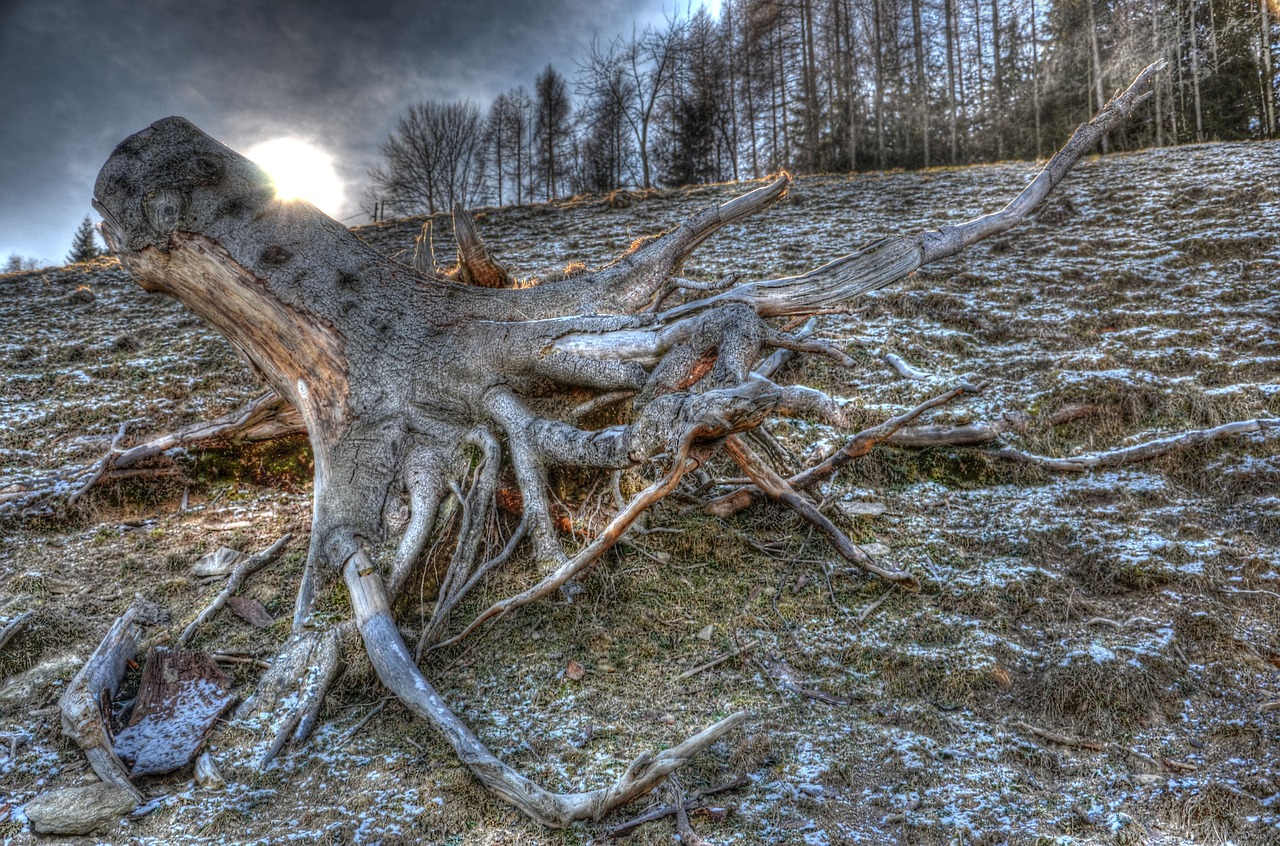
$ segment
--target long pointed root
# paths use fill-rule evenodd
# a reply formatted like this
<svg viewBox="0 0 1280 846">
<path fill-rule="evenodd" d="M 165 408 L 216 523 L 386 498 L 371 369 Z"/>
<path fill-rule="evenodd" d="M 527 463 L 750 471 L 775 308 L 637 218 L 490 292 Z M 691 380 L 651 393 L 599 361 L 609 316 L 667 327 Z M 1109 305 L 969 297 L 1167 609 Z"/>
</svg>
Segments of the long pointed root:
<svg viewBox="0 0 1280 846">
<path fill-rule="evenodd" d="M 359 552 L 343 565 L 343 577 L 350 592 L 359 630 L 379 678 L 409 710 L 430 722 L 450 744 L 461 761 L 491 791 L 527 815 L 549 827 L 562 828 L 577 820 L 596 819 L 649 791 L 698 752 L 713 744 L 747 718 L 745 712 L 731 715 L 673 748 L 638 757 L 614 784 L 597 790 L 573 793 L 554 793 L 536 784 L 493 755 L 447 705 L 416 666 L 393 621 L 380 578 L 363 552 Z"/>
</svg>

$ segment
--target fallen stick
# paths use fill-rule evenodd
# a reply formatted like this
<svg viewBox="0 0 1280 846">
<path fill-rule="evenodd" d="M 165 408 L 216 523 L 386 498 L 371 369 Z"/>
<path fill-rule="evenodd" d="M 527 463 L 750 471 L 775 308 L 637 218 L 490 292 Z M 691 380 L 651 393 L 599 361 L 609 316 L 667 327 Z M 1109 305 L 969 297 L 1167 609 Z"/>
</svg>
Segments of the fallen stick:
<svg viewBox="0 0 1280 846">
<path fill-rule="evenodd" d="M 248 577 L 265 567 L 277 558 L 291 539 L 291 534 L 287 533 L 266 549 L 248 558 L 235 567 L 221 593 L 183 631 L 176 643 L 177 648 L 183 648 L 192 637 L 197 627 L 211 618 L 225 605 L 227 601 L 239 588 Z"/>
<path fill-rule="evenodd" d="M 681 681 L 699 674 L 741 655 L 758 645 L 758 640 L 752 640 L 734 650 L 684 672 L 676 677 L 674 681 Z"/>
<path fill-rule="evenodd" d="M 27 610 L 4 625 L 0 630 L 0 651 L 4 648 L 10 640 L 20 632 L 34 616 L 34 610 Z"/>
<path fill-rule="evenodd" d="M 896 585 L 891 584 L 889 588 L 881 596 L 871 603 L 860 612 L 855 619 L 856 623 L 864 623 L 893 593 Z"/>
<path fill-rule="evenodd" d="M 68 498 L 67 504 L 72 505 L 99 480 L 110 466 L 113 459 L 117 454 L 117 449 L 120 441 L 124 436 L 126 429 L 125 423 L 121 423 L 115 435 L 107 452 L 87 478 Z"/>
<path fill-rule="evenodd" d="M 667 786 L 672 796 L 675 819 L 675 825 L 677 836 L 682 846 L 708 846 L 710 845 L 693 830 L 683 799 L 683 789 L 674 774 L 669 777 Z"/>
<path fill-rule="evenodd" d="M 627 835 L 643 825 L 676 813 L 676 805 L 660 806 L 642 815 L 608 830 L 603 836 L 603 839 L 616 839 Z M 750 784 L 748 777 L 742 776 L 730 782 L 715 787 L 702 790 L 685 799 L 682 805 L 685 811 L 694 810 L 704 807 L 706 798 L 713 795 L 743 788 Z"/>
<path fill-rule="evenodd" d="M 1023 721 L 1014 721 L 1013 727 L 1057 744 L 1093 751 L 1104 751 L 1106 748 L 1105 744 L 1090 740 L 1074 737 L 1053 732 L 1030 724 Z"/>
<path fill-rule="evenodd" d="M 1210 429 L 1194 430 L 1156 439 L 1132 446 L 1105 452 L 1067 458 L 1057 458 L 1027 453 L 1010 447 L 989 451 L 989 455 L 1060 472 L 1081 472 L 1102 467 L 1113 467 L 1150 460 L 1173 452 L 1231 436 L 1261 432 L 1269 434 L 1280 429 L 1280 418 L 1259 418 L 1229 423 Z"/>
</svg>

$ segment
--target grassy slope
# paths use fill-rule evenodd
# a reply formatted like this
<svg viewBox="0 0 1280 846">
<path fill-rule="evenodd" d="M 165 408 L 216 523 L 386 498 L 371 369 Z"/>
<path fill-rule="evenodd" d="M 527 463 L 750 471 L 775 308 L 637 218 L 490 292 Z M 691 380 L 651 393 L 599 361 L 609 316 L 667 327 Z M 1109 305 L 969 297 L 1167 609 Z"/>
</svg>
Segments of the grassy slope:
<svg viewBox="0 0 1280 846">
<path fill-rule="evenodd" d="M 1274 442 L 1251 437 L 1124 470 L 1061 478 L 967 452 L 878 450 L 825 492 L 833 500 L 883 501 L 886 515 L 847 519 L 854 538 L 888 545 L 891 559 L 925 577 L 921 594 L 895 593 L 863 621 L 858 617 L 886 588 L 858 575 L 824 573 L 833 553 L 788 513 L 764 508 L 723 523 L 664 511 L 655 524 L 685 530 L 636 538 L 588 575 L 577 604 L 543 603 L 490 627 L 429 672 L 486 742 L 531 775 L 564 788 L 592 785 L 643 750 L 668 744 L 732 709 L 751 709 L 749 726 L 684 773 L 690 790 L 746 773 L 753 786 L 725 798 L 738 806 L 723 822 L 694 819 L 704 837 L 752 843 L 1143 842 L 1275 842 L 1280 824 L 1280 711 L 1257 708 L 1280 697 L 1280 456 Z M 870 421 L 913 404 L 966 377 L 991 380 L 989 392 L 939 416 L 954 421 L 1093 403 L 1099 414 L 1061 427 L 1033 426 L 1016 444 L 1061 456 L 1247 417 L 1280 415 L 1280 339 L 1274 323 L 1280 266 L 1280 145 L 1207 145 L 1086 161 L 1031 225 L 868 298 L 859 316 L 826 324 L 832 338 L 868 338 L 934 375 L 925 382 L 904 382 L 868 354 L 857 372 L 802 362 L 784 374 L 850 398 Z M 95 497 L 74 521 L 0 528 L 0 619 L 34 607 L 36 621 L 0 655 L 0 731 L 27 736 L 12 760 L 0 742 L 0 834 L 31 842 L 4 806 L 85 778 L 81 757 L 57 736 L 57 688 L 136 592 L 171 608 L 175 630 L 214 594 L 186 574 L 198 554 L 221 545 L 259 549 L 288 527 L 301 536 L 294 553 L 245 589 L 282 620 L 261 632 L 224 613 L 201 635 L 201 646 L 269 656 L 285 632 L 308 521 L 305 448 L 291 443 L 274 450 L 208 455 L 188 465 L 190 510 L 177 510 L 185 480 L 140 483 Z M 121 421 L 135 437 L 228 410 L 256 392 L 257 383 L 220 340 L 172 303 L 145 295 L 106 263 L 0 279 L 3 478 L 99 455 Z M 111 842 L 276 842 L 304 830 L 323 842 L 579 843 L 601 828 L 542 833 L 488 799 L 426 730 L 393 704 L 348 740 L 346 733 L 382 695 L 358 664 L 331 703 L 330 721 L 307 749 L 264 775 L 252 768 L 250 732 L 222 730 L 213 745 L 231 787 L 218 793 L 191 787 L 189 772 L 147 782 L 143 789 L 172 797 L 151 815 L 103 835 Z M 815 266 L 877 236 L 964 219 L 1002 204 L 1034 171 L 1024 163 L 955 170 L 803 179 L 785 204 L 707 244 L 685 270 L 695 276 L 787 274 Z M 479 229 L 512 267 L 527 273 L 607 260 L 632 242 L 740 189 L 713 185 L 610 209 L 596 198 L 486 213 Z M 772 433 L 801 457 L 830 448 L 839 435 L 816 425 L 777 425 Z M 391 254 L 409 249 L 420 220 L 365 227 L 359 234 Z M 1066 747 L 1031 735 L 1018 721 L 1107 744 L 1103 751 Z M 679 673 L 754 639 L 751 655 L 677 682 Z M 837 706 L 795 693 L 793 684 L 852 700 Z M 643 830 L 631 842 L 670 842 L 661 823 Z M 513 590 L 519 571 L 489 586 L 490 599 Z M 422 612 L 413 601 L 400 613 L 410 636 Z M 581 683 L 564 677 L 570 659 L 587 669 Z M 236 680 L 248 686 L 258 671 L 238 665 Z"/>
</svg>

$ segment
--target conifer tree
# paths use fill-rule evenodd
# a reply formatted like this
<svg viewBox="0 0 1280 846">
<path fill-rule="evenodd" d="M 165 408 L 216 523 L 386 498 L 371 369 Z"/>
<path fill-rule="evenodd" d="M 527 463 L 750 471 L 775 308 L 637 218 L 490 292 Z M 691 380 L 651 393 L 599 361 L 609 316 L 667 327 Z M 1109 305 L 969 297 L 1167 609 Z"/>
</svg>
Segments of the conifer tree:
<svg viewBox="0 0 1280 846">
<path fill-rule="evenodd" d="M 87 214 L 75 234 L 71 251 L 67 258 L 68 263 L 76 263 L 90 260 L 104 254 L 104 250 L 98 246 L 94 225 Z"/>
</svg>

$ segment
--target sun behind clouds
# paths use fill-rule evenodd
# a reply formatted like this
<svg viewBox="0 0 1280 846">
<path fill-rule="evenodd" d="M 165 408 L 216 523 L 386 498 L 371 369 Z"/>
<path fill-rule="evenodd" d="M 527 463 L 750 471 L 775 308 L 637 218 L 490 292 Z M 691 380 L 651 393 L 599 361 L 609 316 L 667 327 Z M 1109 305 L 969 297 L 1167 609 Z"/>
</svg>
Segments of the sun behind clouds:
<svg viewBox="0 0 1280 846">
<path fill-rule="evenodd" d="M 344 187 L 334 168 L 333 157 L 308 142 L 293 138 L 278 138 L 255 145 L 247 151 L 247 157 L 262 167 L 271 176 L 280 199 L 304 199 L 331 216 L 341 215 L 345 194 Z"/>
</svg>

